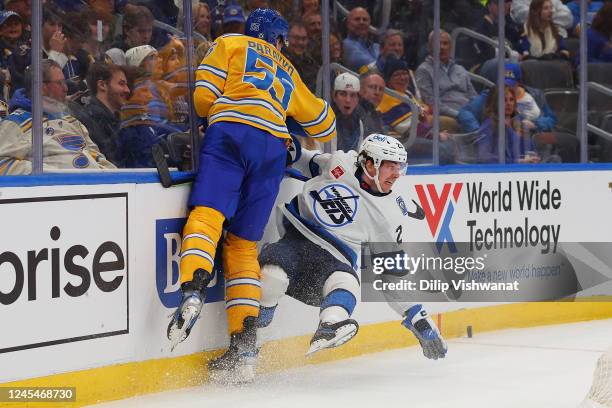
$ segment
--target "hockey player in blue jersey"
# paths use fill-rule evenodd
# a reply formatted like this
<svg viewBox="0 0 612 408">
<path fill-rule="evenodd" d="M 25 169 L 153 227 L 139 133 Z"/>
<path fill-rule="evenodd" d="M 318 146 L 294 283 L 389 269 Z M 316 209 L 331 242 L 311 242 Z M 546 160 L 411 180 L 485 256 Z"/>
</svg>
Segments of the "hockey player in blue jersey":
<svg viewBox="0 0 612 408">
<path fill-rule="evenodd" d="M 358 323 L 350 317 L 356 305 L 360 285 L 358 277 L 361 243 L 396 242 L 396 228 L 392 223 L 403 216 L 397 202 L 399 196 L 392 191 L 393 185 L 404 172 L 407 154 L 402 144 L 392 137 L 374 134 L 367 137 L 361 145 L 359 153 L 337 151 L 331 154 L 303 150 L 301 157 L 294 166 L 304 174 L 313 177 L 304 184 L 303 191 L 289 203 L 280 207 L 286 221 L 286 232 L 279 241 L 264 247 L 259 258 L 262 269 L 262 294 L 258 328 L 270 325 L 279 300 L 285 293 L 307 304 L 320 307 L 320 323 L 312 339 L 309 354 L 346 343 L 357 333 Z M 403 317 L 402 324 L 418 338 L 426 357 L 433 359 L 444 358 L 447 347 L 436 326 L 421 304 L 389 301 L 390 306 Z"/>
<path fill-rule="evenodd" d="M 190 214 L 183 232 L 180 266 L 180 277 L 183 299 L 169 324 L 167 333 L 173 348 L 188 336 L 203 307 L 206 287 L 211 280 L 217 245 L 225 228 L 226 233 L 223 245 L 223 269 L 225 280 L 225 295 L 230 345 L 228 352 L 208 363 L 209 373 L 234 374 L 247 382 L 254 376 L 253 366 L 250 362 L 255 352 L 255 322 L 259 314 L 260 286 L 260 267 L 257 260 L 256 242 L 260 240 L 274 204 L 285 169 L 287 148 L 291 139 L 286 123 L 289 116 L 296 121 L 309 137 L 325 142 L 336 135 L 334 114 L 325 101 L 313 95 L 302 81 L 296 69 L 280 52 L 288 37 L 288 24 L 278 12 L 268 9 L 255 9 L 246 21 L 245 34 L 226 34 L 216 39 L 196 71 L 194 106 L 198 115 L 207 119 L 208 125 L 200 153 L 200 167 L 189 198 Z"/>
</svg>

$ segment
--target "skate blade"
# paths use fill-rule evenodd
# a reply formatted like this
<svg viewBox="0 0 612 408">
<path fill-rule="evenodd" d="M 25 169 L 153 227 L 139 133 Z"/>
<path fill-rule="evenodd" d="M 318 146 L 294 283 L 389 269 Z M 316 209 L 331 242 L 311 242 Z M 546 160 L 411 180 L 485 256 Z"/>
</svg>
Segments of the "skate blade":
<svg viewBox="0 0 612 408">
<path fill-rule="evenodd" d="M 233 370 L 209 370 L 209 380 L 213 383 L 220 385 L 243 385 L 252 383 L 255 378 L 255 365 L 242 365 Z"/>
<path fill-rule="evenodd" d="M 175 322 L 173 326 L 170 330 L 170 350 L 172 353 L 179 343 L 185 340 L 187 336 L 186 333 L 187 330 L 191 325 L 192 320 L 197 319 L 197 310 L 192 307 L 188 307 L 182 312 L 181 316 L 183 320 L 183 323 L 181 328 L 176 327 L 178 322 Z"/>
<path fill-rule="evenodd" d="M 321 339 L 316 341 L 312 343 L 307 353 L 306 352 L 306 357 L 310 357 L 317 352 L 324 349 L 337 347 L 343 345 L 355 336 L 357 332 L 358 328 L 353 324 L 349 324 L 344 326 L 337 329 L 335 338 L 330 340 Z"/>
<path fill-rule="evenodd" d="M 170 344 L 170 352 L 173 352 L 174 350 L 178 345 L 178 344 L 184 340 L 184 338 L 187 326 L 186 327 L 185 323 L 181 329 L 175 328 L 177 329 L 171 329 L 171 332 L 170 337 L 171 335 Z"/>
</svg>

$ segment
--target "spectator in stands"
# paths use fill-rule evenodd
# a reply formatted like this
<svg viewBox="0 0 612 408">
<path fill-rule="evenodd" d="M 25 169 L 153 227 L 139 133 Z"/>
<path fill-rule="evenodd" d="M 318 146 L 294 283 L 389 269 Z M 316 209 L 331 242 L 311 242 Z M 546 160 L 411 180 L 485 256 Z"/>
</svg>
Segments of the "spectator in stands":
<svg viewBox="0 0 612 408">
<path fill-rule="evenodd" d="M 322 27 L 322 21 L 320 13 L 309 13 L 302 16 L 302 21 L 307 32 L 309 38 L 309 42 L 315 44 L 319 47 L 321 43 Z"/>
<path fill-rule="evenodd" d="M 524 31 L 521 37 L 521 44 L 519 49 L 522 55 L 522 59 L 531 58 L 553 59 L 560 58 L 569 58 L 569 53 L 565 48 L 565 44 L 564 39 L 560 36 L 558 26 L 554 23 L 552 18 L 553 14 L 552 4 L 551 0 L 533 0 L 530 6 L 529 15 Z"/>
<path fill-rule="evenodd" d="M 61 169 L 107 169 L 116 168 L 100 152 L 95 143 L 91 140 L 85 127 L 75 118 L 67 114 L 65 105 L 67 90 L 65 79 L 61 67 L 53 60 L 43 60 L 41 64 L 43 82 L 42 86 L 43 120 L 45 125 L 43 135 L 43 170 L 47 171 Z M 11 101 L 11 114 L 4 120 L 0 121 L 0 174 L 30 174 L 32 169 L 32 108 L 31 93 L 32 73 L 28 69 L 25 74 L 25 80 L 26 88 L 17 90 Z"/>
<path fill-rule="evenodd" d="M 118 48 L 111 48 L 104 53 L 103 57 L 103 61 L 110 64 L 118 65 L 122 66 L 126 65 L 125 52 Z"/>
<path fill-rule="evenodd" d="M 366 128 L 372 129 L 367 133 L 384 133 L 384 125 L 381 114 L 377 109 L 381 102 L 384 94 L 385 86 L 385 82 L 382 76 L 376 73 L 370 72 L 362 75 L 360 79 L 360 94 L 359 106 L 364 114 L 363 118 Z"/>
<path fill-rule="evenodd" d="M 131 48 L 126 53 L 126 61 L 129 67 L 135 67 L 137 71 L 132 93 L 128 101 L 120 110 L 121 126 L 118 145 L 121 156 L 121 162 L 127 167 L 154 167 L 151 151 L 151 147 L 164 139 L 168 134 L 182 131 L 172 124 L 173 114 L 170 92 L 164 83 L 160 81 L 163 70 L 163 61 L 156 49 L 148 45 Z"/>
<path fill-rule="evenodd" d="M 405 39 L 405 55 L 410 69 L 414 70 L 422 61 L 421 50 L 426 47 L 428 33 L 431 29 L 428 21 L 432 16 L 424 13 L 423 0 L 404 0 L 402 1 L 393 1 L 391 11 L 389 27 L 397 29 L 402 31 Z"/>
<path fill-rule="evenodd" d="M 385 64 L 384 77 L 387 87 L 410 99 L 417 110 L 417 116 L 413 115 L 413 106 L 407 102 L 385 93 L 377 109 L 381 112 L 383 122 L 388 133 L 395 134 L 402 143 L 406 144 L 411 136 L 412 121 L 417 120 L 416 134 L 417 138 L 413 145 L 408 148 L 409 159 L 420 159 L 424 157 L 432 159 L 433 143 L 431 139 L 431 115 L 426 116 L 427 107 L 422 105 L 406 89 L 410 79 L 409 70 L 406 61 L 397 59 L 394 55 L 390 55 Z M 453 149 L 452 142 L 447 141 L 447 133 L 440 133 L 440 164 L 448 164 L 453 162 Z"/>
<path fill-rule="evenodd" d="M 573 24 L 571 30 L 577 37 L 580 32 L 580 0 L 572 0 L 566 3 L 566 5 L 570 10 L 572 14 L 573 18 Z M 591 25 L 594 17 L 599 10 L 603 7 L 604 3 L 603 1 L 597 1 L 587 0 L 587 26 Z"/>
<path fill-rule="evenodd" d="M 223 33 L 226 34 L 231 33 L 244 34 L 245 26 L 245 20 L 244 13 L 241 7 L 237 4 L 230 4 L 225 7 L 224 11 L 223 20 Z"/>
<path fill-rule="evenodd" d="M 83 108 L 73 110 L 74 114 L 80 122 L 85 125 L 91 138 L 96 144 L 107 159 L 119 167 L 123 167 L 117 145 L 120 126 L 119 110 L 127 102 L 130 92 L 124 70 L 119 66 L 102 63 L 95 63 L 89 69 L 87 80 L 91 96 L 87 104 Z"/>
<path fill-rule="evenodd" d="M 4 101 L 8 101 L 14 90 L 23 87 L 23 75 L 26 67 L 30 64 L 31 52 L 28 42 L 23 39 L 23 25 L 20 15 L 12 11 L 0 11 L 0 70 L 2 77 L 2 92 L 1 97 Z"/>
<path fill-rule="evenodd" d="M 131 6 L 128 8 L 126 7 L 125 13 L 123 19 L 123 36 L 117 39 L 111 48 L 121 48 L 124 52 L 131 48 L 150 44 L 153 32 L 153 25 L 154 17 L 150 10 L 143 6 Z"/>
<path fill-rule="evenodd" d="M 404 48 L 402 32 L 398 30 L 389 29 L 384 35 L 382 39 L 382 43 L 380 51 L 380 55 L 385 57 L 391 54 L 393 54 L 400 59 L 404 57 Z"/>
<path fill-rule="evenodd" d="M 312 55 L 307 49 L 308 39 L 307 32 L 303 24 L 297 22 L 291 24 L 289 35 L 289 45 L 286 50 L 283 50 L 285 54 L 295 67 L 299 73 L 304 83 L 308 86 L 311 91 L 314 91 L 316 86 L 316 78 L 319 67 Z"/>
<path fill-rule="evenodd" d="M 84 43 L 90 36 L 90 31 L 88 23 L 79 12 L 64 13 L 55 6 L 48 6 L 43 11 L 43 57 L 56 61 L 62 68 L 68 84 L 70 100 L 77 99 L 84 95 L 86 87 L 83 81 L 92 58 L 84 48 Z"/>
<path fill-rule="evenodd" d="M 63 67 L 63 71 L 68 83 L 68 95 L 77 97 L 86 90 L 86 86 L 84 82 L 90 64 L 94 57 L 84 49 L 84 45 L 91 36 L 90 28 L 87 20 L 83 18 L 81 13 L 72 12 L 65 15 L 63 19 L 63 33 L 65 37 L 64 51 L 67 61 Z"/>
<path fill-rule="evenodd" d="M 403 42 L 403 34 L 400 30 L 392 29 L 388 29 L 384 34 L 381 40 L 379 55 L 376 60 L 361 68 L 361 73 L 371 72 L 382 73 L 383 70 L 384 60 L 388 55 L 392 54 L 397 58 L 402 58 L 404 53 Z"/>
<path fill-rule="evenodd" d="M 187 130 L 188 126 L 188 119 L 190 112 L 188 102 L 188 72 L 186 64 L 185 51 L 185 47 L 177 38 L 172 38 L 163 48 L 159 50 L 159 56 L 161 57 L 162 75 L 161 81 L 158 81 L 159 86 L 163 86 L 167 88 L 169 93 L 172 106 L 172 114 L 170 120 L 174 126 L 183 130 Z"/>
<path fill-rule="evenodd" d="M 4 61 L 12 48 L 17 45 L 21 37 L 23 29 L 22 21 L 20 15 L 11 11 L 0 11 L 0 38 L 5 46 L 3 48 L 8 49 L 0 57 L 1 61 Z M 3 67 L 7 65 L 2 62 Z"/>
<path fill-rule="evenodd" d="M 376 61 L 371 63 L 361 70 L 365 72 L 371 71 L 383 74 L 384 72 L 385 61 L 392 55 L 396 59 L 401 59 L 405 60 L 403 40 L 403 36 L 401 31 L 393 29 L 389 29 L 383 36 L 381 44 L 380 54 Z M 403 92 L 407 90 L 409 93 L 417 99 L 420 99 L 420 94 L 414 78 L 414 73 L 408 68 L 409 80 L 408 78 L 407 88 Z"/>
<path fill-rule="evenodd" d="M 320 4 L 319 0 L 302 0 L 301 9 L 301 14 L 304 15 L 312 13 L 319 14 L 320 12 Z"/>
<path fill-rule="evenodd" d="M 292 23 L 289 32 L 289 47 L 287 47 L 287 54 L 293 56 L 298 56 L 303 55 L 306 51 L 306 47 L 308 44 L 308 35 L 306 31 L 306 27 L 301 23 Z"/>
<path fill-rule="evenodd" d="M 473 65 L 469 68 L 472 72 L 476 71 L 480 75 L 486 78 L 497 75 L 497 49 L 481 41 L 474 40 L 471 47 L 462 49 L 461 54 L 462 59 L 466 60 L 466 52 L 469 63 L 463 62 L 464 66 Z M 505 24 L 505 44 L 512 50 L 509 56 L 506 57 L 508 61 L 517 61 L 520 57 L 518 50 L 520 49 L 521 33 L 524 31 L 522 25 L 515 22 L 510 17 L 510 8 L 511 0 L 505 0 L 504 6 Z M 486 0 L 488 12 L 480 21 L 480 23 L 476 26 L 475 31 L 497 42 L 498 26 L 498 16 L 499 12 L 496 0 Z"/>
<path fill-rule="evenodd" d="M 612 2 L 607 2 L 599 11 L 596 15 L 591 26 L 587 31 L 588 45 L 588 62 L 612 62 Z"/>
<path fill-rule="evenodd" d="M 330 34 L 330 61 L 333 63 L 342 63 L 342 56 L 343 52 L 342 45 L 342 39 L 338 33 L 332 31 Z"/>
<path fill-rule="evenodd" d="M 366 9 L 362 7 L 355 7 L 350 12 L 347 18 L 347 36 L 343 42 L 343 60 L 346 67 L 357 72 L 363 67 L 373 62 L 378 58 L 380 51 L 380 46 L 371 40 L 369 33 L 370 20 L 370 16 Z"/>
<path fill-rule="evenodd" d="M 196 9 L 197 13 L 195 16 L 194 30 L 198 33 L 205 37 L 207 40 L 211 41 L 212 39 L 211 31 L 212 23 L 210 9 L 207 3 L 199 2 Z"/>
<path fill-rule="evenodd" d="M 387 94 L 383 94 L 382 100 L 378 107 L 382 114 L 383 121 L 386 127 L 398 134 L 405 136 L 410 129 L 412 118 L 412 110 L 409 104 Z M 413 94 L 407 90 L 410 79 L 410 73 L 407 63 L 403 60 L 398 58 L 391 53 L 386 60 L 383 75 L 387 87 L 411 99 L 418 105 L 418 103 Z"/>
<path fill-rule="evenodd" d="M 66 41 L 65 36 L 62 32 L 62 22 L 58 9 L 51 7 L 45 7 L 43 10 L 43 24 L 42 28 L 43 46 L 43 58 L 51 59 L 55 61 L 63 68 L 68 60 L 64 52 L 65 43 Z"/>
<path fill-rule="evenodd" d="M 89 27 L 90 35 L 89 37 L 83 45 L 83 47 L 88 53 L 92 57 L 99 60 L 103 58 L 104 52 L 108 50 L 110 46 L 110 30 L 113 19 L 110 14 L 101 14 L 92 9 L 86 8 L 82 11 L 81 16 L 87 23 Z M 102 21 L 102 29 L 99 37 L 98 34 L 98 21 Z"/>
<path fill-rule="evenodd" d="M 31 24 L 32 4 L 32 0 L 4 0 L 4 6 L 5 10 L 15 12 L 20 15 L 22 22 L 23 26 L 22 41 L 29 42 L 31 38 Z"/>
<path fill-rule="evenodd" d="M 499 9 L 497 0 L 486 0 L 488 13 L 481 19 L 475 29 L 477 32 L 497 41 L 498 35 L 498 27 Z M 505 35 L 506 43 L 514 50 L 518 49 L 522 27 L 511 19 L 510 12 L 511 0 L 505 0 L 505 9 L 503 10 L 505 17 Z M 495 57 L 495 48 L 478 41 L 474 41 L 480 64 Z"/>
<path fill-rule="evenodd" d="M 211 32 L 212 23 L 210 9 L 208 4 L 200 1 L 201 0 L 192 0 L 192 24 L 193 30 L 204 37 L 209 41 L 212 41 Z M 179 10 L 177 28 L 184 33 L 185 30 L 184 11 L 182 6 L 182 2 L 179 2 Z M 196 46 L 200 44 L 200 41 L 195 37 Z"/>
<path fill-rule="evenodd" d="M 535 132 L 549 132 L 553 130 L 557 122 L 557 118 L 552 110 L 547 104 L 544 93 L 541 90 L 520 84 L 521 76 L 521 72 L 518 64 L 510 63 L 506 64 L 505 86 L 512 88 L 513 94 L 515 98 L 516 110 L 523 120 L 523 126 Z M 491 90 L 487 89 L 473 99 L 460 110 L 457 118 L 463 132 L 467 133 L 475 131 L 480 128 L 482 122 L 485 117 L 485 112 L 486 102 Z"/>
<path fill-rule="evenodd" d="M 367 133 L 362 120 L 363 114 L 358 108 L 359 100 L 360 82 L 354 75 L 347 73 L 343 73 L 335 78 L 334 85 L 332 109 L 336 115 L 337 145 L 337 149 L 347 152 L 351 150 L 357 151 L 362 140 Z"/>
<path fill-rule="evenodd" d="M 153 0 L 130 0 L 124 9 L 124 14 L 128 14 L 133 9 L 143 6 L 150 12 L 153 17 L 153 19 L 173 27 L 177 27 L 178 8 L 175 1 L 163 0 L 165 1 Z M 160 48 L 166 44 L 168 40 L 168 32 L 164 29 L 151 26 L 152 32 L 149 40 L 145 44 L 151 45 L 157 48 Z M 140 35 L 146 35 L 144 31 L 140 31 Z"/>
<path fill-rule="evenodd" d="M 198 45 L 195 51 L 195 57 L 193 61 L 194 65 L 194 68 L 197 68 L 206 55 L 212 44 L 212 42 L 202 42 L 202 43 Z"/>
<path fill-rule="evenodd" d="M 571 12 L 567 6 L 560 0 L 552 0 L 552 22 L 557 26 L 559 34 L 562 38 L 567 38 L 568 34 L 568 30 L 572 28 L 573 22 L 573 17 Z M 528 22 L 532 0 L 512 0 L 511 9 L 510 11 L 512 19 L 519 24 L 524 24 Z"/>
<path fill-rule="evenodd" d="M 440 66 L 439 79 L 440 101 L 440 129 L 448 131 L 452 133 L 456 131 L 458 127 L 456 120 L 459 109 L 469 102 L 477 94 L 473 87 L 467 71 L 465 68 L 457 64 L 450 58 L 451 48 L 450 35 L 444 31 L 440 31 Z M 423 101 L 432 107 L 433 103 L 433 32 L 431 32 L 428 41 L 430 55 L 426 59 L 417 69 L 416 74 L 416 79 Z"/>
<path fill-rule="evenodd" d="M 505 162 L 509 164 L 514 163 L 538 163 L 542 160 L 535 151 L 535 146 L 531 139 L 528 135 L 523 135 L 519 119 L 516 116 L 516 97 L 513 88 L 505 87 L 505 113 L 504 117 L 505 129 Z M 498 105 L 497 101 L 498 97 L 497 88 L 495 88 L 488 96 L 485 108 L 485 119 L 479 131 L 480 135 L 477 141 L 478 149 L 478 163 L 499 163 L 498 146 L 499 137 L 498 134 Z"/>
</svg>

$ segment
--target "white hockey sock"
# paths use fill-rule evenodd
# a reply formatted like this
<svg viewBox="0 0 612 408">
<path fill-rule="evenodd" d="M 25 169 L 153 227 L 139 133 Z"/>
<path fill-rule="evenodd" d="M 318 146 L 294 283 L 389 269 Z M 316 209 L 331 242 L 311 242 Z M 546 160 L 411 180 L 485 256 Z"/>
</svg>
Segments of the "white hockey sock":
<svg viewBox="0 0 612 408">
<path fill-rule="evenodd" d="M 328 323 L 336 323 L 347 319 L 350 317 L 347 311 L 343 307 L 337 306 L 331 306 L 324 309 L 320 312 L 320 321 Z"/>
</svg>

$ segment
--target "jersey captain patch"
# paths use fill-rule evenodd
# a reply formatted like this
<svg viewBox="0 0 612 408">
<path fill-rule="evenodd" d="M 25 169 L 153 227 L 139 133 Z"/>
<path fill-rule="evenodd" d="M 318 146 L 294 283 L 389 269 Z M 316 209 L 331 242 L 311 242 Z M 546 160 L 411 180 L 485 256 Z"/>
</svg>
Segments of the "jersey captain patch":
<svg viewBox="0 0 612 408">
<path fill-rule="evenodd" d="M 330 172 L 332 176 L 336 179 L 338 179 L 341 177 L 345 174 L 345 171 L 342 166 L 339 165 L 330 171 Z"/>
<path fill-rule="evenodd" d="M 313 212 L 318 221 L 322 224 L 328 227 L 340 227 L 352 223 L 357 213 L 359 196 L 348 187 L 342 184 L 330 184 L 317 191 L 316 190 L 310 191 L 310 195 L 313 199 Z"/>
</svg>

